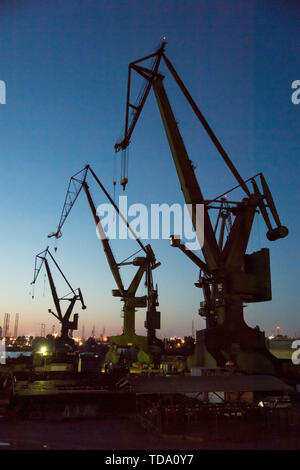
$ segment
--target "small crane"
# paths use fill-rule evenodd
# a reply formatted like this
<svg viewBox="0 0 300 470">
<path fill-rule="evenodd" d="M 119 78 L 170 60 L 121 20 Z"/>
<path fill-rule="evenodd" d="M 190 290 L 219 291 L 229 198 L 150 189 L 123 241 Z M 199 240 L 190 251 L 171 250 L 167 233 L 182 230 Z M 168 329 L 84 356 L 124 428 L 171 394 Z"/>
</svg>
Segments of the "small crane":
<svg viewBox="0 0 300 470">
<path fill-rule="evenodd" d="M 71 314 L 75 305 L 76 301 L 80 300 L 82 309 L 86 309 L 81 291 L 79 288 L 74 290 L 67 279 L 55 260 L 48 247 L 43 251 L 36 255 L 35 259 L 34 278 L 31 284 L 35 284 L 35 283 L 44 263 L 45 266 L 54 303 L 56 311 L 54 313 L 51 309 L 47 310 L 61 323 L 61 338 L 64 343 L 72 343 L 71 339 L 69 335 L 69 331 L 78 330 L 78 315 L 76 312 L 73 317 L 73 321 L 70 321 Z M 58 297 L 57 291 L 54 282 L 47 257 L 48 255 L 72 292 L 62 297 Z M 65 313 L 62 313 L 61 305 L 61 301 L 68 301 L 69 305 Z"/>
</svg>

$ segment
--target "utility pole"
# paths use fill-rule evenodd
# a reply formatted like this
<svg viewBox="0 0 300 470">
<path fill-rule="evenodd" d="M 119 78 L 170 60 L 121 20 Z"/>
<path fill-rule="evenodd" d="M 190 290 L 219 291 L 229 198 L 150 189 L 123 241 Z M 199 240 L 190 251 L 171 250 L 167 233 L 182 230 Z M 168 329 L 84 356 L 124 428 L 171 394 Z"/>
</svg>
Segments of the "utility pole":
<svg viewBox="0 0 300 470">
<path fill-rule="evenodd" d="M 10 313 L 5 313 L 4 316 L 4 321 L 3 332 L 3 336 L 4 338 L 9 336 L 9 332 L 10 318 Z"/>
</svg>

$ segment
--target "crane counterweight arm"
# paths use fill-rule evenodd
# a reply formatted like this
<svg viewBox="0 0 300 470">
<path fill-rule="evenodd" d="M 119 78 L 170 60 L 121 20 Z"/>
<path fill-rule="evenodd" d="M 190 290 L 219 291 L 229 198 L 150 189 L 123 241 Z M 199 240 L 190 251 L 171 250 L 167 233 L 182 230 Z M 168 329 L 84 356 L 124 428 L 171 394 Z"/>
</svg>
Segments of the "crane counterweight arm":
<svg viewBox="0 0 300 470">
<path fill-rule="evenodd" d="M 269 230 L 272 230 L 272 226 L 264 203 L 262 194 L 261 194 L 255 179 L 253 179 L 252 182 L 253 188 L 256 195 L 260 198 L 258 204 L 259 208 L 267 226 Z"/>
</svg>

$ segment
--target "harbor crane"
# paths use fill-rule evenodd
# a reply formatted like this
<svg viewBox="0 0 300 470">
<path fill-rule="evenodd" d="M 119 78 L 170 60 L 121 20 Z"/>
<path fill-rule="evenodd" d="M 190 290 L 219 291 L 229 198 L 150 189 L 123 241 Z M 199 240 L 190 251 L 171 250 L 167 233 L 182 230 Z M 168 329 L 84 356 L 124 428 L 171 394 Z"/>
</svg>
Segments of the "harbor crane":
<svg viewBox="0 0 300 470">
<path fill-rule="evenodd" d="M 123 333 L 117 336 L 113 336 L 109 338 L 110 343 L 119 346 L 136 346 L 146 353 L 158 347 L 160 342 L 156 337 L 156 329 L 160 329 L 160 312 L 157 311 L 158 301 L 158 290 L 154 288 L 152 275 L 152 271 L 161 264 L 156 261 L 154 253 L 150 245 L 145 246 L 139 239 L 93 170 L 90 165 L 86 165 L 83 169 L 71 177 L 67 191 L 63 208 L 58 226 L 57 231 L 48 236 L 57 238 L 61 237 L 61 230 L 74 204 L 83 188 L 89 204 L 93 217 L 108 263 L 116 284 L 117 288 L 112 291 L 112 295 L 120 298 L 123 303 Z M 136 253 L 125 260 L 118 263 L 115 258 L 108 239 L 105 233 L 94 202 L 91 195 L 87 181 L 87 174 L 91 174 L 94 179 L 112 205 L 119 216 L 124 222 L 141 249 L 137 252 L 143 251 L 143 256 L 138 256 L 130 260 Z M 145 326 L 147 330 L 147 337 L 135 334 L 135 312 L 137 308 L 144 308 L 147 307 Z M 120 266 L 132 265 L 138 268 L 128 288 L 125 288 L 120 272 Z M 147 288 L 147 295 L 141 296 L 135 295 L 145 273 L 146 279 L 145 284 Z"/>
<path fill-rule="evenodd" d="M 69 335 L 70 330 L 78 330 L 78 319 L 79 315 L 75 313 L 72 321 L 70 320 L 76 301 L 80 301 L 82 309 L 86 309 L 81 291 L 79 288 L 74 290 L 67 279 L 51 253 L 48 246 L 44 251 L 36 255 L 35 259 L 34 276 L 33 280 L 31 284 L 35 284 L 35 283 L 43 265 L 45 266 L 52 295 L 56 311 L 54 313 L 51 309 L 47 310 L 61 323 L 61 340 L 65 343 L 71 343 L 71 339 Z M 61 297 L 58 296 L 57 291 L 50 268 L 47 256 L 51 259 L 57 269 L 70 289 L 70 293 Z M 61 306 L 61 301 L 68 301 L 69 304 L 64 314 L 63 314 Z"/>
<path fill-rule="evenodd" d="M 232 365 L 241 371 L 248 373 L 267 374 L 283 376 L 286 370 L 291 368 L 293 364 L 285 364 L 270 353 L 266 346 L 265 334 L 258 328 L 249 327 L 244 320 L 244 311 L 245 303 L 269 301 L 272 297 L 271 292 L 269 249 L 265 248 L 250 254 L 246 254 L 249 239 L 255 215 L 258 211 L 262 214 L 268 230 L 266 236 L 270 242 L 288 236 L 288 229 L 281 224 L 269 187 L 261 172 L 245 181 L 241 176 L 187 89 L 170 61 L 165 54 L 165 40 L 159 47 L 154 53 L 129 63 L 124 136 L 115 145 L 115 152 L 122 151 L 122 159 L 126 158 L 126 150 L 130 143 L 132 135 L 149 93 L 152 87 L 154 93 L 170 148 L 185 202 L 193 208 L 191 217 L 194 228 L 197 234 L 197 205 L 202 204 L 204 209 L 204 242 L 201 249 L 204 259 L 200 258 L 195 252 L 187 249 L 178 236 L 170 236 L 171 246 L 179 248 L 200 270 L 199 280 L 194 285 L 202 288 L 204 300 L 200 305 L 199 314 L 206 318 L 206 328 L 197 332 L 194 355 L 189 358 L 189 366 L 219 366 Z M 189 157 L 170 104 L 164 85 L 164 77 L 158 69 L 163 61 L 186 99 L 231 172 L 237 181 L 237 186 L 212 200 L 205 200 L 196 178 L 193 164 Z M 143 78 L 144 84 L 135 103 L 131 95 L 131 80 L 134 72 Z M 246 194 L 241 201 L 227 199 L 232 191 L 239 188 Z M 209 213 L 213 208 L 218 211 L 217 223 L 214 228 Z M 128 175 L 123 172 L 121 183 L 124 190 L 128 181 Z M 229 233 L 225 239 L 225 229 Z M 151 66 L 146 64 L 152 61 Z M 123 161 L 122 168 L 126 167 Z"/>
</svg>

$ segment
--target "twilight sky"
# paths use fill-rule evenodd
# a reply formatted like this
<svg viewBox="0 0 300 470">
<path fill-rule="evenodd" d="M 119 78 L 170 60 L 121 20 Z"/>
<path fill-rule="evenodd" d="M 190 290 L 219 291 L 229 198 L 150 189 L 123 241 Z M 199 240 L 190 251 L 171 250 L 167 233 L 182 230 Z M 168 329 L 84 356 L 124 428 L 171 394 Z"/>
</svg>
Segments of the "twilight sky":
<svg viewBox="0 0 300 470">
<path fill-rule="evenodd" d="M 290 232 L 288 238 L 271 243 L 265 237 L 266 230 L 262 218 L 257 217 L 249 245 L 249 252 L 270 246 L 273 298 L 271 302 L 248 306 L 245 311 L 246 321 L 252 326 L 258 325 L 270 334 L 279 323 L 282 333 L 300 334 L 298 290 L 299 276 L 300 189 L 299 172 L 299 132 L 300 106 L 292 103 L 292 81 L 300 79 L 299 40 L 299 2 L 291 0 L 268 1 L 220 0 L 63 0 L 2 0 L 0 7 L 0 38 L 1 46 L 0 79 L 6 83 L 6 104 L 0 105 L 1 170 L 0 179 L 2 228 L 0 234 L 2 255 L 0 325 L 6 312 L 11 312 L 11 332 L 15 313 L 20 312 L 19 333 L 39 334 L 41 322 L 46 323 L 46 332 L 55 323 L 47 312 L 52 305 L 50 290 L 42 272 L 37 282 L 33 300 L 31 286 L 35 253 L 55 244 L 46 238 L 57 226 L 69 178 L 87 163 L 91 165 L 109 191 L 113 189 L 114 144 L 120 135 L 124 122 L 128 63 L 154 51 L 163 35 L 167 35 L 166 53 L 243 177 L 247 178 L 262 170 L 270 186 L 283 224 L 288 226 Z M 88 335 L 95 323 L 97 335 L 105 326 L 107 334 L 119 333 L 122 324 L 120 301 L 110 295 L 115 286 L 104 256 L 85 197 L 82 192 L 66 223 L 55 256 L 73 286 L 81 287 L 88 309 L 79 313 L 80 333 L 83 324 Z M 131 140 L 129 159 L 128 203 L 184 203 L 152 90 Z M 190 334 L 193 319 L 197 328 L 204 327 L 204 322 L 197 314 L 202 292 L 193 285 L 198 275 L 196 267 L 178 251 L 170 247 L 167 239 L 150 242 L 162 266 L 153 273 L 158 284 L 163 336 Z M 168 72 L 163 68 L 165 85 L 191 159 L 197 165 L 196 173 L 205 198 L 212 198 L 232 187 L 235 182 L 179 92 Z M 116 241 L 111 244 L 119 262 L 137 249 L 133 241 Z M 107 201 L 92 183 L 91 190 L 97 205 Z M 142 333 L 145 314 L 141 309 L 137 314 L 137 330 Z M 131 269 L 124 272 L 125 285 L 130 280 Z M 117 167 L 120 174 L 120 157 L 118 153 Z M 123 194 L 118 183 L 117 196 Z"/>
</svg>

